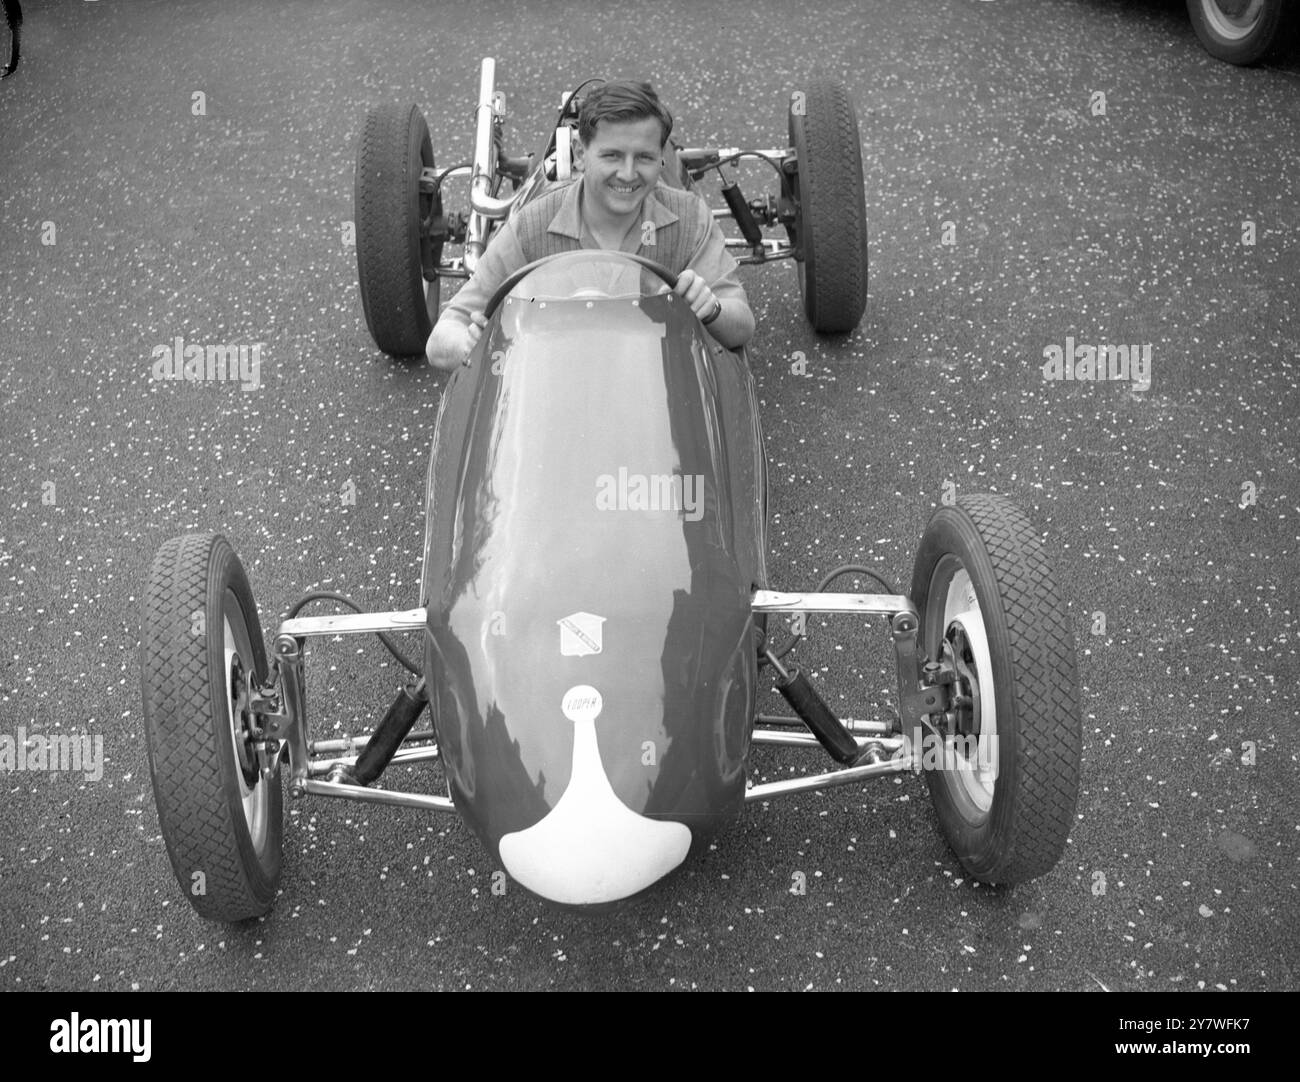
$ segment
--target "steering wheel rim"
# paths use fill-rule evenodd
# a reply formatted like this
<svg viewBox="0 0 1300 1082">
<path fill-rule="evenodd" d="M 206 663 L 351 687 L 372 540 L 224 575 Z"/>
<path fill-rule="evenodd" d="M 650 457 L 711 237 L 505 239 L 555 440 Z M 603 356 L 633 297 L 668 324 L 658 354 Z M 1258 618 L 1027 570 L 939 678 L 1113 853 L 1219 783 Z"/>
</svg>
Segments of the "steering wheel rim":
<svg viewBox="0 0 1300 1082">
<path fill-rule="evenodd" d="M 556 253 L 546 256 L 527 264 L 511 274 L 497 289 L 489 300 L 484 311 L 484 320 L 490 320 L 504 299 L 523 277 L 543 265 L 562 260 L 572 260 L 588 257 L 593 250 L 585 250 Z M 601 254 L 614 255 L 637 264 L 654 273 L 672 289 L 676 288 L 679 276 L 660 263 L 639 255 L 610 249 L 601 249 Z"/>
</svg>

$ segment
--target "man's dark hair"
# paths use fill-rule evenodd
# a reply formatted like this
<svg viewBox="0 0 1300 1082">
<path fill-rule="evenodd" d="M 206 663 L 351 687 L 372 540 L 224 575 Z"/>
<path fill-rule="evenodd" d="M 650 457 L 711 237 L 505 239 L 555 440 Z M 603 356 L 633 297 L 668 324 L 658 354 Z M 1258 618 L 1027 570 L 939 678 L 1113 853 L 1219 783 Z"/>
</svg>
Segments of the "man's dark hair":
<svg viewBox="0 0 1300 1082">
<path fill-rule="evenodd" d="M 583 145 L 588 146 L 595 135 L 596 126 L 600 121 L 625 122 L 651 118 L 658 120 L 662 128 L 661 147 L 666 144 L 673 127 L 673 119 L 649 83 L 631 80 L 613 80 L 601 84 L 587 94 L 580 110 L 578 132 Z"/>
</svg>

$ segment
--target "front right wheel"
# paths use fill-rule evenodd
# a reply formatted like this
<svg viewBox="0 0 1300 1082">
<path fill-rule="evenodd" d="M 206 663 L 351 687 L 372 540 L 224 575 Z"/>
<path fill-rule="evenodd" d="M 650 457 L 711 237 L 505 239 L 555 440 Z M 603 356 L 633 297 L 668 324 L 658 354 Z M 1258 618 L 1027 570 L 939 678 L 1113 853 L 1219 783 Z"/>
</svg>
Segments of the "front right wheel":
<svg viewBox="0 0 1300 1082">
<path fill-rule="evenodd" d="M 988 884 L 1015 884 L 1043 875 L 1057 863 L 1064 849 L 1077 803 L 1081 753 L 1081 730 L 1077 665 L 1069 616 L 1053 578 L 1042 545 L 1026 518 L 1005 498 L 985 495 L 962 498 L 956 506 L 940 508 L 927 525 L 915 560 L 911 596 L 921 618 L 922 645 L 926 655 L 951 673 L 952 714 L 945 725 L 942 745 L 918 749 L 942 833 L 969 875 Z"/>
<path fill-rule="evenodd" d="M 263 915 L 273 904 L 281 872 L 282 834 L 282 794 L 278 764 L 268 777 L 260 771 L 256 746 L 261 722 L 251 709 L 251 691 L 267 680 L 267 660 L 257 611 L 243 566 L 224 536 L 210 534 L 175 537 L 161 546 L 152 564 L 144 596 L 140 655 L 148 758 L 162 835 L 179 885 L 193 908 L 206 919 L 233 922 Z"/>
</svg>

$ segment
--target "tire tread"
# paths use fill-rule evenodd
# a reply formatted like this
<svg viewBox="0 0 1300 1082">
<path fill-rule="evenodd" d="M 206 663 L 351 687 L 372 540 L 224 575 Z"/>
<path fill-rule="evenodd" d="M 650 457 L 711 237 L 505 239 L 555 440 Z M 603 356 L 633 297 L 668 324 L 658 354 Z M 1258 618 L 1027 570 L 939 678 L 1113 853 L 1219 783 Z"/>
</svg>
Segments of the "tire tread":
<svg viewBox="0 0 1300 1082">
<path fill-rule="evenodd" d="M 206 611 L 210 591 L 228 561 L 234 561 L 240 577 L 244 574 L 227 540 L 219 535 L 183 535 L 162 544 L 149 572 L 143 603 L 141 666 L 149 762 L 161 830 L 180 889 L 200 915 L 213 920 L 236 921 L 264 914 L 274 899 L 274 887 L 249 881 L 239 848 L 233 812 L 226 798 L 222 751 L 213 737 L 216 728 L 210 686 L 225 675 L 210 672 L 207 635 L 192 634 L 193 613 L 204 612 L 206 620 L 220 617 Z M 255 612 L 248 630 L 261 676 L 266 669 L 260 629 Z M 204 873 L 206 895 L 191 894 L 191 875 L 198 870 Z M 271 801 L 277 817 L 270 829 L 278 830 L 279 800 Z"/>
<path fill-rule="evenodd" d="M 428 140 L 427 126 L 417 106 L 386 105 L 368 112 L 359 141 L 354 192 L 358 278 L 364 313 L 370 333 L 381 350 L 395 357 L 423 355 L 432 326 L 425 303 L 418 233 L 412 233 L 409 182 L 422 145 Z M 421 137 L 413 139 L 413 128 Z"/>
<path fill-rule="evenodd" d="M 1077 663 L 1072 626 L 1043 546 L 1031 524 L 1019 509 L 1003 496 L 963 494 L 956 508 L 944 508 L 934 517 L 968 515 L 992 564 L 994 585 L 1002 614 L 984 612 L 986 622 L 998 618 L 1005 628 L 1009 644 L 1018 751 L 1015 783 L 1011 793 L 995 790 L 995 810 L 1010 798 L 1007 832 L 981 854 L 957 853 L 967 871 L 985 883 L 1014 884 L 1043 875 L 1058 863 L 1072 826 L 1077 805 L 1082 742 Z M 923 606 L 929 582 L 919 557 L 911 597 Z M 946 784 L 942 778 L 929 778 L 932 789 Z M 999 713 L 999 738 L 1003 737 L 1004 721 Z M 1013 784 L 1000 773 L 998 785 Z"/>
<path fill-rule="evenodd" d="M 1012 883 L 1034 878 L 1052 869 L 1063 852 L 1077 806 L 1081 748 L 1077 661 L 1072 627 L 1041 542 L 1026 517 L 1009 500 L 980 494 L 961 501 L 977 525 L 997 570 L 996 581 L 1011 640 L 1013 666 L 1017 675 L 1015 694 L 1022 753 L 1018 834 L 1002 867 L 995 871 L 996 881 Z"/>
<path fill-rule="evenodd" d="M 803 214 L 804 234 L 798 241 L 805 254 L 804 283 L 805 310 L 811 323 L 820 333 L 840 333 L 855 329 L 865 309 L 868 289 L 868 248 L 860 138 L 856 112 L 845 87 L 831 79 L 813 79 L 807 84 L 801 128 L 806 159 L 800 157 L 799 196 Z M 791 116 L 790 136 L 795 143 L 795 118 Z"/>
</svg>

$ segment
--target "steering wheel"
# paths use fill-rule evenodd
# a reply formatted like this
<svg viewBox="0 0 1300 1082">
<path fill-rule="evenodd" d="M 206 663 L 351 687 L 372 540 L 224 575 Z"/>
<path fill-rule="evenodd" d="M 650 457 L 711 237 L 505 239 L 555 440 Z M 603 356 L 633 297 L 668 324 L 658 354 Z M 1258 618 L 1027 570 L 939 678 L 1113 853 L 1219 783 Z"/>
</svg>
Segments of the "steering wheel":
<svg viewBox="0 0 1300 1082">
<path fill-rule="evenodd" d="M 552 254 L 527 264 L 510 275 L 497 289 L 487 303 L 484 313 L 485 320 L 490 320 L 504 299 L 522 278 L 541 266 L 558 261 L 570 261 L 590 259 L 593 249 Z M 662 264 L 635 254 L 605 249 L 600 254 L 615 255 L 623 259 L 640 265 L 662 279 L 671 289 L 675 289 L 679 277 Z"/>
</svg>

